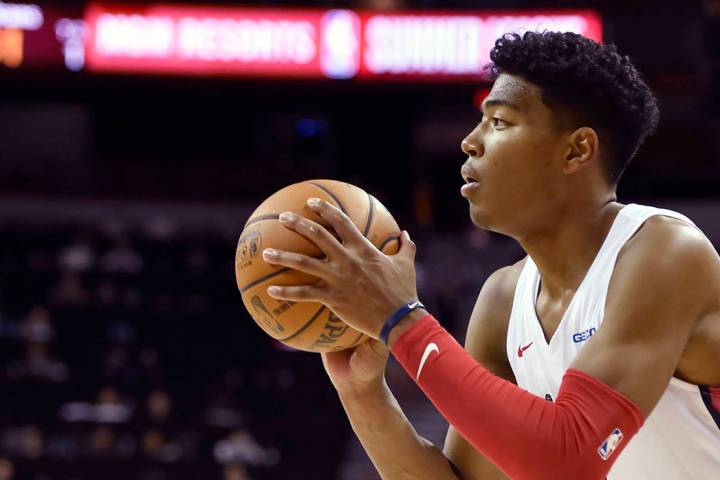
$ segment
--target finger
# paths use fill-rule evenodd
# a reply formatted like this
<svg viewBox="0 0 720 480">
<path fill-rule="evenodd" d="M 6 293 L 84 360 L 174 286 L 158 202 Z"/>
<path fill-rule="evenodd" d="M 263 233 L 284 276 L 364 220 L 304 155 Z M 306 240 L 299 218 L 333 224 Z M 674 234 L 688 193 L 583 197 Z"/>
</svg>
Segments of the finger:
<svg viewBox="0 0 720 480">
<path fill-rule="evenodd" d="M 349 359 L 355 348 L 348 349 L 332 352 L 321 352 L 321 356 L 324 368 L 330 375 L 346 372 Z"/>
<path fill-rule="evenodd" d="M 327 221 L 339 236 L 345 245 L 362 245 L 366 247 L 371 247 L 372 245 L 363 235 L 357 227 L 344 212 L 330 203 L 317 198 L 309 198 L 307 202 L 308 207 L 320 215 L 326 221 Z"/>
<path fill-rule="evenodd" d="M 389 354 L 389 350 L 387 346 L 382 342 L 372 338 L 370 338 L 363 343 L 367 343 L 368 347 L 376 357 L 384 357 Z"/>
<path fill-rule="evenodd" d="M 326 357 L 326 352 L 320 352 L 322 363 L 325 370 L 328 371 L 328 360 Z"/>
<path fill-rule="evenodd" d="M 267 263 L 284 266 L 325 279 L 328 272 L 326 262 L 319 259 L 313 258 L 306 255 L 268 248 L 263 251 L 263 258 Z"/>
<path fill-rule="evenodd" d="M 311 220 L 291 212 L 284 212 L 279 215 L 279 221 L 286 227 L 300 234 L 315 244 L 328 257 L 339 255 L 343 253 L 342 245 L 328 230 L 317 223 Z"/>
<path fill-rule="evenodd" d="M 400 238 L 400 248 L 397 254 L 414 260 L 416 253 L 416 244 L 410 239 L 410 235 L 407 231 L 403 231 Z"/>
<path fill-rule="evenodd" d="M 300 286 L 269 286 L 267 289 L 267 293 L 272 297 L 279 300 L 300 301 L 314 301 L 323 303 L 327 296 L 327 292 L 323 289 L 314 285 L 302 285 Z"/>
<path fill-rule="evenodd" d="M 371 339 L 358 345 L 349 360 L 349 366 L 356 376 L 368 381 L 376 377 L 381 369 L 383 369 L 388 360 L 389 354 L 389 350 L 380 342 Z"/>
</svg>

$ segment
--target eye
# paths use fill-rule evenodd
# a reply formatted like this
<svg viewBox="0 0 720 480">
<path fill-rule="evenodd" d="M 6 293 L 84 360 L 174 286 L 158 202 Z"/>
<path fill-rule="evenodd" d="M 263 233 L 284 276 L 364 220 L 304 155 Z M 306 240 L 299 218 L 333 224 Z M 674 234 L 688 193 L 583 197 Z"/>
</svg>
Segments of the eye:
<svg viewBox="0 0 720 480">
<path fill-rule="evenodd" d="M 498 127 L 504 127 L 508 125 L 507 122 L 499 118 L 495 117 L 494 116 L 491 120 L 493 127 L 497 128 Z"/>
</svg>

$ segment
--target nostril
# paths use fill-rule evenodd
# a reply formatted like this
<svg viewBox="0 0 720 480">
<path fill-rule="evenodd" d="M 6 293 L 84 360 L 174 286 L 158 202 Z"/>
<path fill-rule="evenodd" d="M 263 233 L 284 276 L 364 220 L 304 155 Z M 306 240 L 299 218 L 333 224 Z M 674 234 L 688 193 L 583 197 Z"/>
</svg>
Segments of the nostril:
<svg viewBox="0 0 720 480">
<path fill-rule="evenodd" d="M 476 157 L 479 156 L 480 149 L 479 149 L 477 145 L 471 143 L 466 140 L 463 140 L 461 146 L 462 151 L 467 155 L 472 157 Z"/>
</svg>

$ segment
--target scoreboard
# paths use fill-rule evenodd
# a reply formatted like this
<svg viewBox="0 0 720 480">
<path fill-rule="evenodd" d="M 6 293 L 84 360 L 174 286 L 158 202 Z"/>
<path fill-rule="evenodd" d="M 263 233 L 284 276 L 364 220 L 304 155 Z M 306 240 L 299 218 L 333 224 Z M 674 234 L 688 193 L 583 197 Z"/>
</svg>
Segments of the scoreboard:
<svg viewBox="0 0 720 480">
<path fill-rule="evenodd" d="M 485 76 L 491 47 L 500 35 L 510 32 L 522 33 L 529 30 L 551 30 L 572 31 L 602 42 L 602 21 L 597 13 L 589 10 L 567 11 L 407 11 L 377 12 L 373 11 L 189 6 L 164 4 L 132 5 L 93 3 L 77 11 L 40 5 L 0 2 L 0 75 L 3 69 L 61 69 L 101 74 L 214 76 L 281 78 L 305 78 L 322 80 L 457 81 L 475 81 Z"/>
</svg>

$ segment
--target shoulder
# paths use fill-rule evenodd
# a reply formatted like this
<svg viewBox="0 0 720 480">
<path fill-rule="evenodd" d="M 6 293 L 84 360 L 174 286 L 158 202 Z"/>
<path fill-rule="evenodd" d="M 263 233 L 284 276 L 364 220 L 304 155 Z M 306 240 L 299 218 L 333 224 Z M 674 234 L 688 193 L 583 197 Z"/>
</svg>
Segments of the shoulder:
<svg viewBox="0 0 720 480">
<path fill-rule="evenodd" d="M 683 220 L 663 215 L 656 215 L 649 218 L 638 230 L 634 237 L 629 240 L 624 249 L 625 250 L 631 249 L 642 250 L 646 248 L 661 245 L 665 245 L 671 249 L 680 247 L 685 248 L 689 247 L 697 249 L 701 251 L 704 249 L 714 250 L 709 241 L 699 229 L 691 224 Z"/>
<path fill-rule="evenodd" d="M 608 293 L 608 307 L 617 306 L 631 311 L 642 306 L 642 300 L 651 301 L 657 309 L 667 308 L 667 304 L 689 304 L 694 307 L 686 311 L 690 319 L 694 310 L 698 309 L 697 313 L 701 313 L 703 307 L 716 299 L 720 293 L 720 258 L 712 244 L 700 230 L 684 221 L 665 216 L 654 216 L 649 219 L 625 245 L 619 254 Z"/>
<path fill-rule="evenodd" d="M 505 313 L 509 314 L 511 310 L 515 291 L 519 277 L 528 258 L 526 257 L 512 265 L 501 268 L 492 273 L 485 282 L 478 296 L 472 318 L 470 328 L 475 317 L 489 315 L 494 316 L 505 317 Z"/>
<path fill-rule="evenodd" d="M 684 221 L 666 216 L 659 215 L 649 218 L 633 237 L 625 244 L 618 257 L 617 264 L 621 272 L 625 271 L 629 273 L 642 269 L 647 279 L 657 282 L 663 279 L 672 280 L 681 280 L 688 275 L 697 280 L 702 279 L 709 280 L 720 275 L 720 259 L 713 245 L 699 229 Z M 657 273 L 658 277 L 653 277 L 649 275 Z"/>
<path fill-rule="evenodd" d="M 505 346 L 509 321 L 512 309 L 515 290 L 519 277 L 526 262 L 526 258 L 512 265 L 501 268 L 490 275 L 486 281 L 479 294 L 468 325 L 465 343 L 465 348 L 472 356 L 495 374 L 508 378 L 512 376 L 505 351 Z"/>
</svg>

